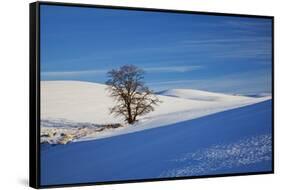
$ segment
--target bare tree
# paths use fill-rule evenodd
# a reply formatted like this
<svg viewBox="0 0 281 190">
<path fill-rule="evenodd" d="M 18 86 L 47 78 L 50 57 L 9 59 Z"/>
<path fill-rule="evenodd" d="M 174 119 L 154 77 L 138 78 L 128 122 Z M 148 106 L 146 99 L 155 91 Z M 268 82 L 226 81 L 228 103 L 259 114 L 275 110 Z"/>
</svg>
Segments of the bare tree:
<svg viewBox="0 0 281 190">
<path fill-rule="evenodd" d="M 154 106 L 161 102 L 153 93 L 149 88 L 145 86 L 143 81 L 144 77 L 144 71 L 141 69 L 133 65 L 125 65 L 118 69 L 114 69 L 108 72 L 109 79 L 106 83 L 110 92 L 111 97 L 113 97 L 116 101 L 116 105 L 110 109 L 110 113 L 119 116 L 119 115 L 124 116 L 126 121 L 130 124 L 132 124 L 136 121 L 138 116 L 144 115 L 154 110 Z"/>
</svg>

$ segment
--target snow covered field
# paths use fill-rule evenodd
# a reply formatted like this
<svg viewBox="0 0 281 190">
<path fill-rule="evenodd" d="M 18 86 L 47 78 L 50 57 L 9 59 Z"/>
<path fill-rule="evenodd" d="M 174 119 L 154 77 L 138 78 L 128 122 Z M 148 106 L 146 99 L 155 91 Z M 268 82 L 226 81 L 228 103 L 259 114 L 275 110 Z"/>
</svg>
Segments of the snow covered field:
<svg viewBox="0 0 281 190">
<path fill-rule="evenodd" d="M 88 141 L 71 143 L 64 145 L 53 145 L 41 144 L 41 185 L 47 185 L 96 182 L 170 177 L 181 176 L 192 176 L 229 173 L 260 172 L 264 172 L 271 171 L 272 155 L 271 116 L 271 100 L 267 100 L 259 103 L 209 115 L 195 119 L 188 120 L 166 125 L 165 127 L 157 127 L 152 129 L 106 138 Z"/>
<path fill-rule="evenodd" d="M 126 125 L 121 117 L 115 117 L 109 114 L 109 108 L 114 105 L 114 101 L 108 95 L 105 85 L 87 82 L 69 81 L 41 81 L 41 142 L 46 142 L 50 144 L 64 144 L 69 142 L 91 140 L 125 134 L 168 125 L 197 118 L 216 113 L 253 104 L 267 100 L 272 98 L 269 96 L 256 98 L 234 95 L 229 95 L 189 89 L 172 89 L 160 92 L 156 95 L 163 102 L 156 107 L 156 110 L 140 118 L 138 122 L 132 126 Z M 116 128 L 106 126 L 119 123 L 122 127 Z"/>
</svg>

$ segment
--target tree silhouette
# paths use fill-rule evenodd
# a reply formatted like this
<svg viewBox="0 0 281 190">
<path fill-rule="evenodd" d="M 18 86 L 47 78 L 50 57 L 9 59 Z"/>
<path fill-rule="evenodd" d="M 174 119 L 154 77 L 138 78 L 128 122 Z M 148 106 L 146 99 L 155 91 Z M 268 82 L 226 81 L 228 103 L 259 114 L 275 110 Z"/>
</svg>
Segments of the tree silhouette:
<svg viewBox="0 0 281 190">
<path fill-rule="evenodd" d="M 124 116 L 126 121 L 130 124 L 132 124 L 136 121 L 138 116 L 144 115 L 154 110 L 154 106 L 161 102 L 153 93 L 149 88 L 145 86 L 143 81 L 144 77 L 144 71 L 141 69 L 133 65 L 125 65 L 117 69 L 113 69 L 107 73 L 109 78 L 106 83 L 111 96 L 115 99 L 116 105 L 110 109 L 110 113 L 119 116 Z"/>
</svg>

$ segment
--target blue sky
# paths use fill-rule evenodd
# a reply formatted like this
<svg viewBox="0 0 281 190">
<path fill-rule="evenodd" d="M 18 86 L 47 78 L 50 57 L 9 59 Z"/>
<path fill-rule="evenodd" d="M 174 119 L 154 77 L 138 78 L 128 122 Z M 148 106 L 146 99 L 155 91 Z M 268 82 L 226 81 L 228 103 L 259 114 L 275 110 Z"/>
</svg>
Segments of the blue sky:
<svg viewBox="0 0 281 190">
<path fill-rule="evenodd" d="M 145 70 L 145 83 L 156 91 L 172 88 L 189 88 L 229 93 L 250 94 L 271 92 L 271 19 L 253 18 L 170 13 L 151 12 L 120 10 L 87 8 L 41 5 L 41 80 L 76 80 L 103 83 L 107 80 L 106 71 L 127 64 L 133 64 Z"/>
</svg>

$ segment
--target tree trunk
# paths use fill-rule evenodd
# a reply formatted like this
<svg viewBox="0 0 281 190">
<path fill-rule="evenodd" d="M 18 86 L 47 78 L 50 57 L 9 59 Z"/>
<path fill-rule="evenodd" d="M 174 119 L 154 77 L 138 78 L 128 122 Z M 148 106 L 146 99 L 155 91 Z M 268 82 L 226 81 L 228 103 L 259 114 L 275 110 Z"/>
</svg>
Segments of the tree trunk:
<svg viewBox="0 0 281 190">
<path fill-rule="evenodd" d="M 130 104 L 127 105 L 128 116 L 127 120 L 129 124 L 135 123 L 134 122 L 133 117 L 132 117 Z"/>
</svg>

